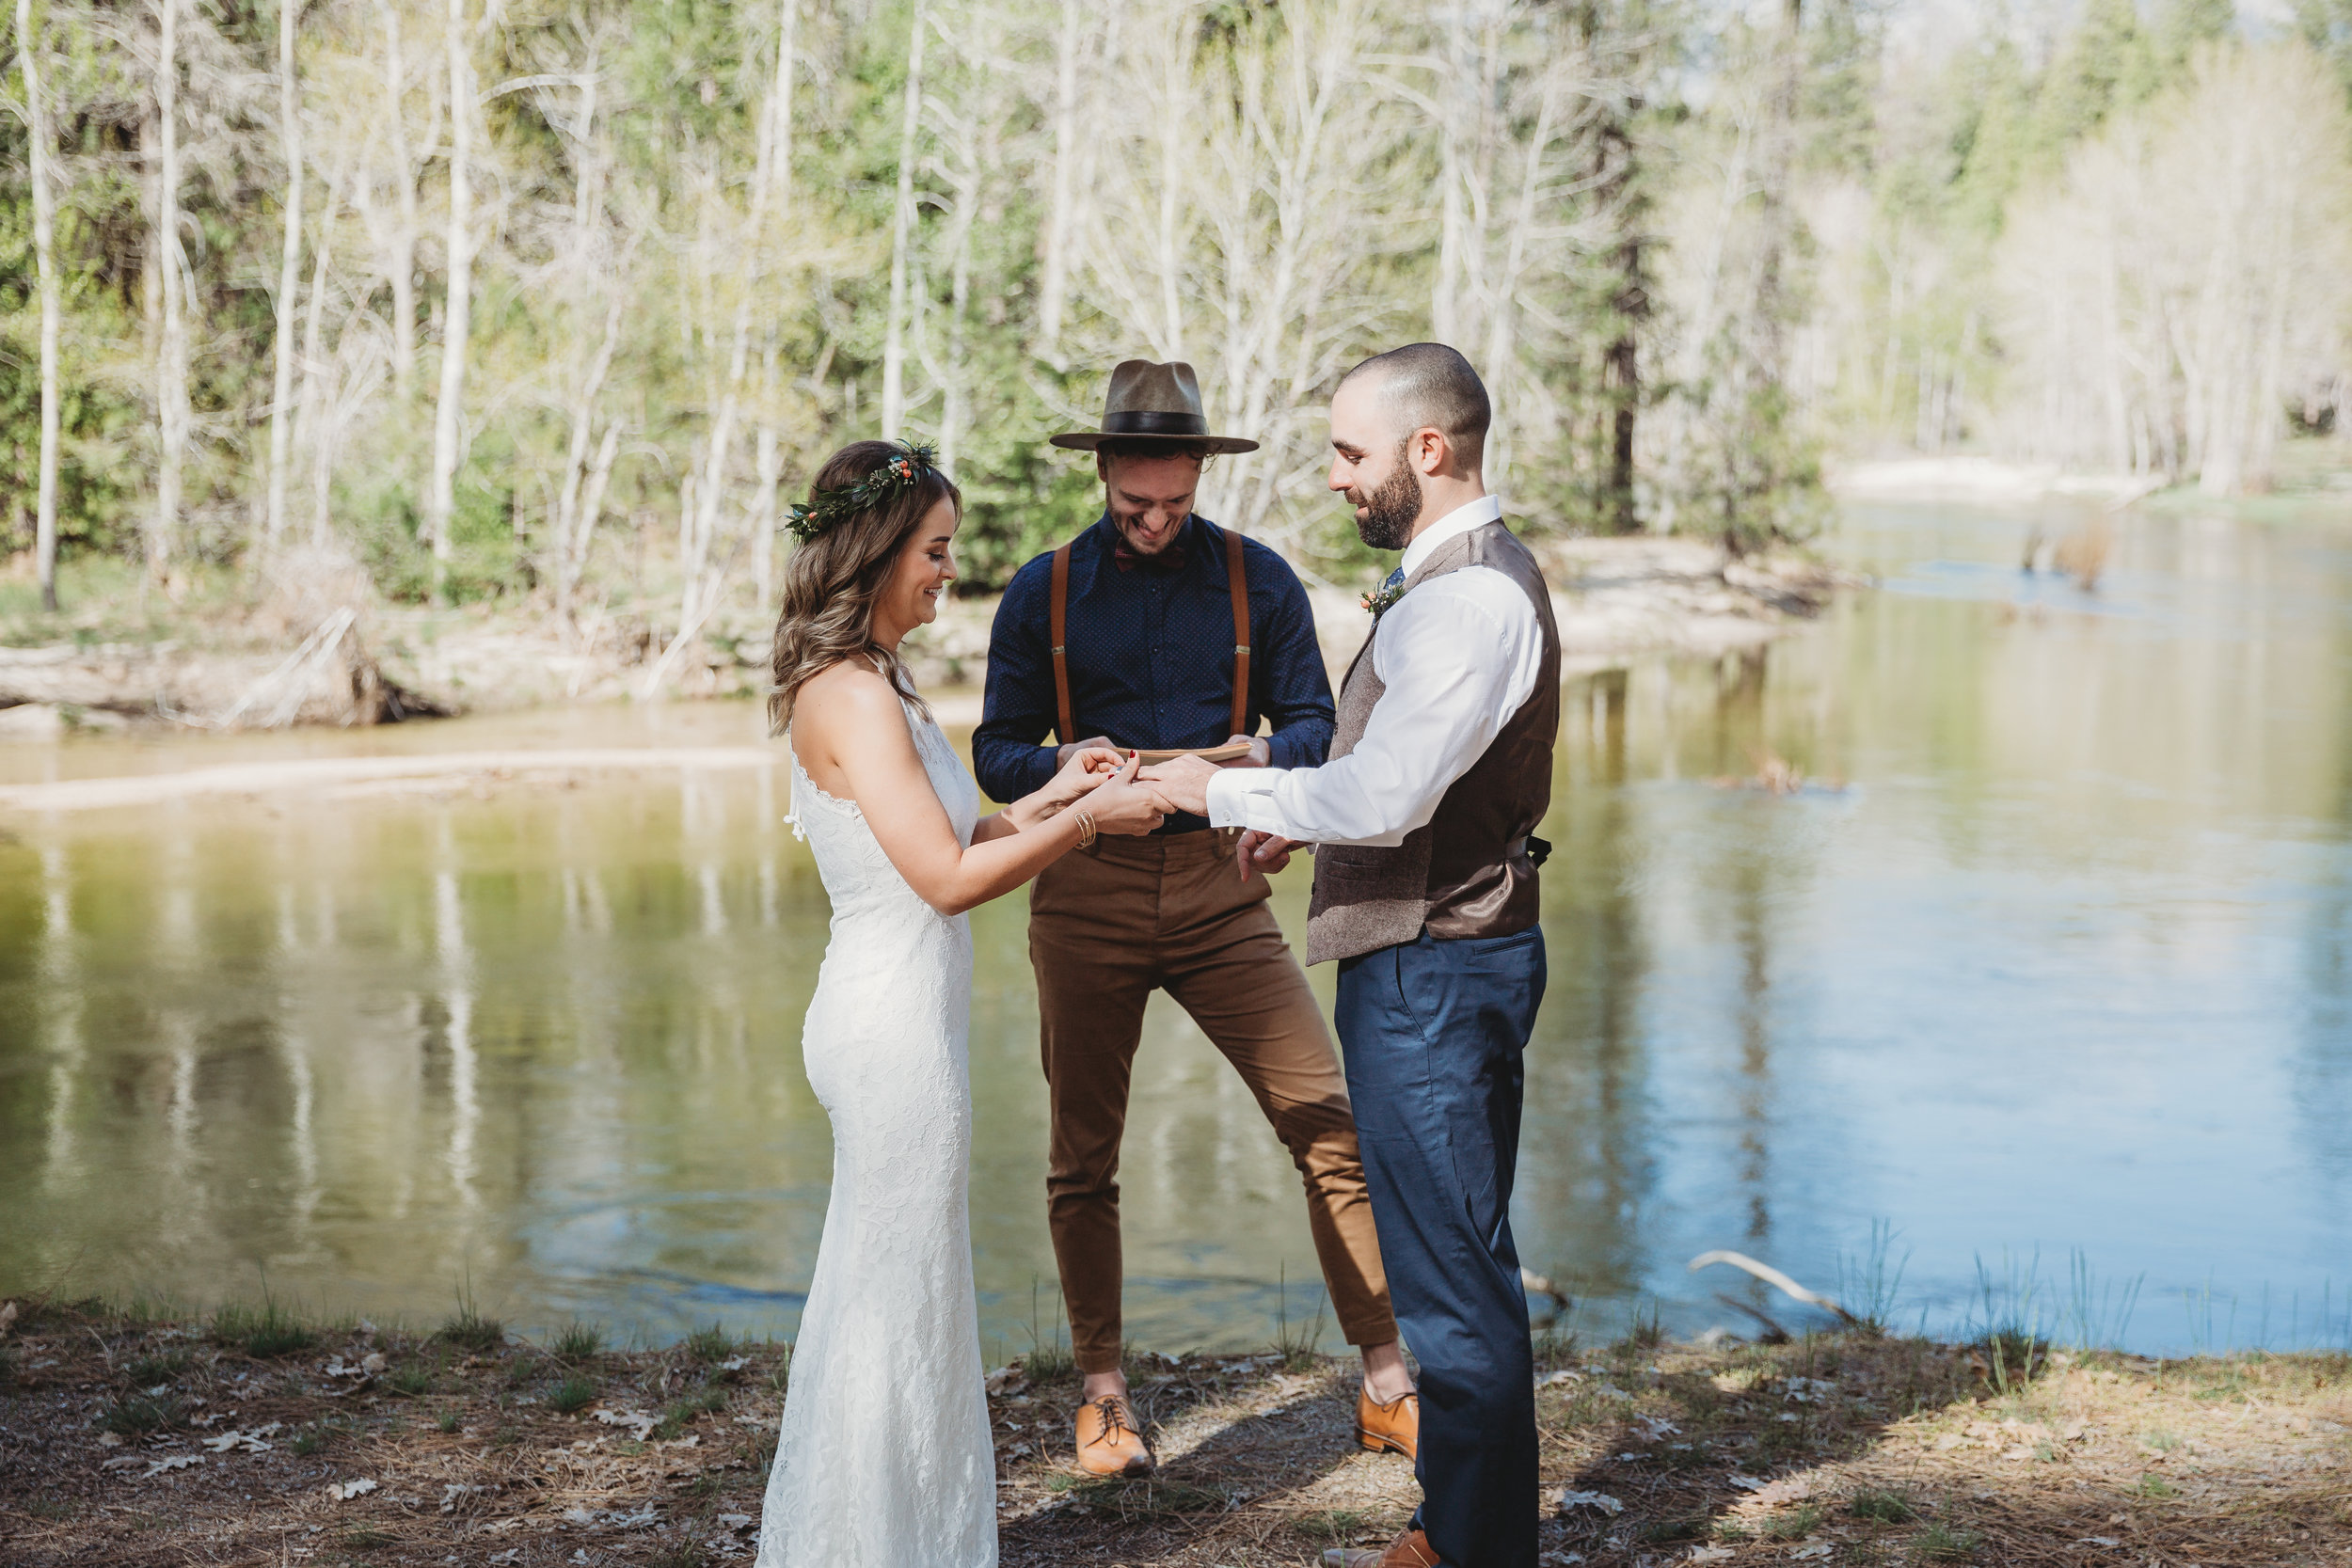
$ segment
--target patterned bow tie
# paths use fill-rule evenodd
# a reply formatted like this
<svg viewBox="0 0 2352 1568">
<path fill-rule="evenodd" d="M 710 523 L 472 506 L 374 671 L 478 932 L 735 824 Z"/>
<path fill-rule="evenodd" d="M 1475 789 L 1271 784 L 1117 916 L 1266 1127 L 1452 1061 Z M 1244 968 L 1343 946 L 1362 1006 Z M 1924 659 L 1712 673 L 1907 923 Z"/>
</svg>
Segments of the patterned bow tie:
<svg viewBox="0 0 2352 1568">
<path fill-rule="evenodd" d="M 1155 573 L 1171 573 L 1183 570 L 1187 559 L 1185 545 L 1181 537 L 1157 553 L 1146 554 L 1134 550 L 1121 534 L 1114 547 L 1114 562 L 1121 572 L 1131 571 L 1138 565 Z"/>
</svg>

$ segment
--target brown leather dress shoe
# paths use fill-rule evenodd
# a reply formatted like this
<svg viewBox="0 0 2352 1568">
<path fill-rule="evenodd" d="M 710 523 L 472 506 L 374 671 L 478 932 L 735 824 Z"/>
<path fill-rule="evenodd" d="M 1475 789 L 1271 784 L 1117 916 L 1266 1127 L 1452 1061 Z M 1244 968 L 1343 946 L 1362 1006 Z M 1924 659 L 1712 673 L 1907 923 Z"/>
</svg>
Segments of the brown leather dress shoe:
<svg viewBox="0 0 2352 1568">
<path fill-rule="evenodd" d="M 1138 1428 L 1131 1403 L 1124 1396 L 1106 1396 L 1081 1406 L 1073 1420 L 1076 1465 L 1080 1471 L 1090 1475 L 1136 1477 L 1149 1474 L 1154 1465 L 1151 1452 Z"/>
<path fill-rule="evenodd" d="M 1357 1548 L 1329 1548 L 1322 1556 L 1323 1568 L 1436 1568 L 1440 1560 L 1421 1530 L 1407 1530 L 1385 1549 Z"/>
<path fill-rule="evenodd" d="M 1418 1428 L 1418 1394 L 1409 1392 L 1384 1403 L 1375 1402 L 1359 1385 L 1356 1429 L 1357 1439 L 1366 1450 L 1398 1453 L 1411 1460 L 1417 1456 Z"/>
</svg>

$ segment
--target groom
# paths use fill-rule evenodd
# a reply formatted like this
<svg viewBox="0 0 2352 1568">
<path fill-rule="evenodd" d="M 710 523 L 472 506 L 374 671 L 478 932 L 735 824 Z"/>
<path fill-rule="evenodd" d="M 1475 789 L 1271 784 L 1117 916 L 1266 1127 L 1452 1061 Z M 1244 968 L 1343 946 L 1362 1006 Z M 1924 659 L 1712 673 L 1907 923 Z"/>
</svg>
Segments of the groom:
<svg viewBox="0 0 2352 1568">
<path fill-rule="evenodd" d="M 1420 1364 L 1422 1504 L 1406 1531 L 1384 1551 L 1326 1553 L 1333 1568 L 1533 1568 L 1537 1557 L 1538 1482 L 1529 1321 L 1509 1220 L 1523 1093 L 1522 1055 L 1547 980 L 1535 868 L 1549 847 L 1532 834 L 1549 808 L 1561 656 L 1547 587 L 1534 557 L 1506 528 L 1481 478 L 1489 398 L 1468 360 L 1448 346 L 1422 342 L 1370 358 L 1344 376 L 1331 403 L 1332 489 L 1345 492 L 1367 545 L 1404 551 L 1402 564 L 1371 602 L 1374 627 L 1343 684 L 1329 759 L 1323 767 L 1227 772 L 1184 757 L 1147 770 L 1171 805 L 1246 831 L 1236 851 L 1244 871 L 1280 862 L 1295 841 L 1319 845 L 1309 927 L 1309 963 L 1338 959 L 1337 1022 L 1397 1320 Z"/>
</svg>

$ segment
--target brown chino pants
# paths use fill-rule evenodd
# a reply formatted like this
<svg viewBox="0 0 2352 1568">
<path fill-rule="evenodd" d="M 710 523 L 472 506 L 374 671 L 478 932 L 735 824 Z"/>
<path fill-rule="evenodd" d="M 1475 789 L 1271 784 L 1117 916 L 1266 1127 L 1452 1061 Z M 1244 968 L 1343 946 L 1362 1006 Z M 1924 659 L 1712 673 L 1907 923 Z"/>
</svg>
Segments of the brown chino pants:
<svg viewBox="0 0 2352 1568">
<path fill-rule="evenodd" d="M 1345 1081 L 1324 1017 L 1267 904 L 1271 890 L 1264 876 L 1237 877 L 1229 834 L 1202 830 L 1189 833 L 1100 839 L 1091 850 L 1070 853 L 1039 876 L 1031 895 L 1030 949 L 1040 994 L 1042 1057 L 1050 1101 L 1049 1218 L 1078 1368 L 1091 1373 L 1120 1364 L 1122 1263 L 1117 1176 L 1135 1055 L 1150 991 L 1164 988 L 1239 1072 L 1303 1176 L 1310 1225 L 1337 1322 L 1348 1342 L 1361 1346 L 1396 1338 Z"/>
</svg>

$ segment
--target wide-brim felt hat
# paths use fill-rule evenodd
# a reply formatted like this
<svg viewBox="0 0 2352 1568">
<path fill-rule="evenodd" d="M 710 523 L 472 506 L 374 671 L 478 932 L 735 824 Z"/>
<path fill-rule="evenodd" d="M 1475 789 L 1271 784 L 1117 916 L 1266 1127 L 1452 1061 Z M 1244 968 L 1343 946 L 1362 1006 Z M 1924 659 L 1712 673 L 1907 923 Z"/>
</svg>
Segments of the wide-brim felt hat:
<svg viewBox="0 0 2352 1568">
<path fill-rule="evenodd" d="M 1069 450 L 1093 451 L 1106 441 L 1144 442 L 1203 447 L 1211 453 L 1238 453 L 1258 451 L 1259 441 L 1210 433 L 1194 369 L 1186 362 L 1159 363 L 1132 358 L 1117 365 L 1110 373 L 1101 430 L 1057 434 L 1048 438 L 1053 445 Z"/>
</svg>

